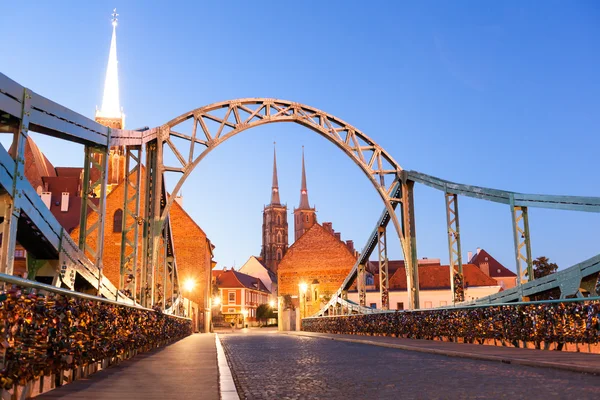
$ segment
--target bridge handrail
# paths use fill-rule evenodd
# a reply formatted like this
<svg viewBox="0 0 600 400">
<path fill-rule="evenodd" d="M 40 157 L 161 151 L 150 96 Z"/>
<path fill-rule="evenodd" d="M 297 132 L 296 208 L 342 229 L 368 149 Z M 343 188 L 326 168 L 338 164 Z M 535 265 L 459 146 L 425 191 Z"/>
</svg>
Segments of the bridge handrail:
<svg viewBox="0 0 600 400">
<path fill-rule="evenodd" d="M 574 298 L 564 299 L 556 299 L 532 301 L 525 301 L 501 303 L 471 304 L 431 308 L 424 309 L 404 310 L 390 310 L 372 309 L 371 314 L 382 314 L 407 313 L 441 311 L 451 311 L 475 309 L 485 308 L 510 306 L 512 307 L 524 305 L 549 304 L 566 303 L 582 302 L 580 303 L 600 301 L 600 296 L 595 296 L 593 297 Z M 321 316 L 317 315 L 303 318 L 305 319 L 314 319 L 336 317 L 351 317 L 356 315 L 350 314 L 341 314 L 339 315 L 325 315 Z"/>
<path fill-rule="evenodd" d="M 407 175 L 410 180 L 417 182 L 448 193 L 456 194 L 504 204 L 511 204 L 511 198 L 516 206 L 557 209 L 591 212 L 600 212 L 600 197 L 573 196 L 551 195 L 526 194 L 477 186 L 462 184 L 453 182 L 422 173 L 415 171 L 406 171 Z"/>
<path fill-rule="evenodd" d="M 120 306 L 141 310 L 154 312 L 155 310 L 136 304 L 126 303 L 88 294 L 61 288 L 51 285 L 26 279 L 11 275 L 0 273 L 0 282 L 10 283 L 16 285 L 49 292 L 66 296 L 75 297 L 87 300 L 95 301 Z M 172 314 L 168 314 L 169 316 L 187 320 L 191 319 L 190 318 L 178 316 Z"/>
</svg>

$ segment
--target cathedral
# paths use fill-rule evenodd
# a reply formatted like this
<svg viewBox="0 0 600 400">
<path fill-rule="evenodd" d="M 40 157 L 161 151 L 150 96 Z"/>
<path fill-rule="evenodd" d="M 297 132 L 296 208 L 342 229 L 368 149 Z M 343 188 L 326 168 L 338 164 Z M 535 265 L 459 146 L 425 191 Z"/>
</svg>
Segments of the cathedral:
<svg viewBox="0 0 600 400">
<path fill-rule="evenodd" d="M 303 296 L 307 315 L 314 313 L 321 307 L 324 299 L 339 287 L 356 261 L 357 255 L 351 240 L 345 242 L 341 240 L 341 234 L 333 230 L 332 223 L 326 222 L 321 225 L 317 221 L 315 208 L 309 205 L 304 155 L 303 150 L 302 157 L 301 185 L 299 206 L 293 210 L 294 240 L 292 245 L 288 246 L 288 233 L 287 206 L 281 203 L 278 183 L 276 153 L 274 151 L 271 202 L 263 209 L 261 263 L 277 277 L 277 293 L 272 293 L 281 296 L 289 295 L 297 306 L 299 301 L 299 288 L 306 284 L 307 291 Z"/>
<path fill-rule="evenodd" d="M 277 274 L 279 264 L 285 255 L 288 249 L 288 234 L 287 207 L 285 204 L 281 204 L 279 192 L 277 170 L 276 153 L 274 149 L 272 190 L 270 203 L 264 207 L 263 213 L 261 258 L 264 265 L 273 273 Z M 303 151 L 302 158 L 302 170 L 301 191 L 299 207 L 294 209 L 294 243 L 309 229 L 317 222 L 316 217 L 316 208 L 310 207 L 308 199 L 304 155 Z"/>
</svg>

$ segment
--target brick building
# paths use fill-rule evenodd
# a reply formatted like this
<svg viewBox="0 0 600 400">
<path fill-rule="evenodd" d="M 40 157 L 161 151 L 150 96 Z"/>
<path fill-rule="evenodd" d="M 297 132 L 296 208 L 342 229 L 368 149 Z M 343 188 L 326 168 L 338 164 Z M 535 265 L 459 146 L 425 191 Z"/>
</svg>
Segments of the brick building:
<svg viewBox="0 0 600 400">
<path fill-rule="evenodd" d="M 253 326 L 258 324 L 256 309 L 262 304 L 269 304 L 271 293 L 260 279 L 237 271 L 224 269 L 225 270 L 216 270 L 212 272 L 214 284 L 218 287 L 218 295 L 220 299 L 220 312 L 226 322 L 231 323 L 239 327 L 246 325 Z"/>
<path fill-rule="evenodd" d="M 280 263 L 278 273 L 279 296 L 290 295 L 299 305 L 300 283 L 306 283 L 308 290 L 302 295 L 306 295 L 306 306 L 305 315 L 312 315 L 322 307 L 323 300 L 336 291 L 344 280 L 355 263 L 357 258 L 351 241 L 345 242 L 341 241 L 341 235 L 333 231 L 330 223 L 321 224 L 315 223 L 290 247 Z"/>
<path fill-rule="evenodd" d="M 500 263 L 484 249 L 478 248 L 476 252 L 472 257 L 470 251 L 468 254 L 468 262 L 475 265 L 485 274 L 495 280 L 502 289 L 509 289 L 515 287 L 517 284 L 517 275 L 513 272 L 509 270 Z"/>
</svg>

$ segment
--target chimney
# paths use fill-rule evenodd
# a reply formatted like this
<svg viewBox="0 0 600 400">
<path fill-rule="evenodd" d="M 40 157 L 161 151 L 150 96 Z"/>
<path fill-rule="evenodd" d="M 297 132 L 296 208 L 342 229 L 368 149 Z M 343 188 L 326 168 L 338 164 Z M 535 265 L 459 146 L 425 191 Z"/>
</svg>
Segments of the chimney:
<svg viewBox="0 0 600 400">
<path fill-rule="evenodd" d="M 67 212 L 69 209 L 69 192 L 62 192 L 61 203 L 61 212 Z"/>
<path fill-rule="evenodd" d="M 327 232 L 333 233 L 332 224 L 332 222 L 325 222 L 324 221 L 323 226 Z"/>
<path fill-rule="evenodd" d="M 337 239 L 341 241 L 341 233 L 339 232 L 335 232 L 334 235 Z"/>
<path fill-rule="evenodd" d="M 479 254 L 481 250 L 482 249 L 478 247 L 476 251 L 476 254 Z"/>
<path fill-rule="evenodd" d="M 351 253 L 354 253 L 354 247 L 353 240 L 347 240 L 346 243 L 347 247 Z"/>
<path fill-rule="evenodd" d="M 41 198 L 44 203 L 47 207 L 49 210 L 51 207 L 51 192 L 42 192 L 41 194 Z"/>
<path fill-rule="evenodd" d="M 470 263 L 472 258 L 473 258 L 473 254 L 472 251 L 468 251 L 468 254 L 467 263 Z"/>
<path fill-rule="evenodd" d="M 489 265 L 490 264 L 486 261 L 481 263 L 480 262 L 480 267 L 483 273 L 484 273 L 488 276 L 490 276 Z"/>
</svg>

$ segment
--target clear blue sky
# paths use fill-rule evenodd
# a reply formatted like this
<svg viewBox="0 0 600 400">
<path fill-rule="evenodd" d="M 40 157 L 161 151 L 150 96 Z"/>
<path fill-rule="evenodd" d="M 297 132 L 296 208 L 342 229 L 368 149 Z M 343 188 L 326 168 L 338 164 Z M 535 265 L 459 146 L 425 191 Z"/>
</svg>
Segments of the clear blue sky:
<svg viewBox="0 0 600 400">
<path fill-rule="evenodd" d="M 600 146 L 600 4 L 594 1 L 498 2 L 462 1 L 411 2 L 383 1 L 245 2 L 158 2 L 114 0 L 87 2 L 9 2 L 2 5 L 4 48 L 0 62 L 0 71 L 23 85 L 91 118 L 100 103 L 111 34 L 110 15 L 115 6 L 119 14 L 118 49 L 121 102 L 127 115 L 127 127 L 156 126 L 197 107 L 217 101 L 246 97 L 282 98 L 314 106 L 348 121 L 382 145 L 403 167 L 463 183 L 531 193 L 600 196 L 598 153 Z M 273 141 L 278 141 L 280 194 L 291 210 L 299 201 L 301 146 L 305 146 L 310 201 L 317 206 L 319 221 L 333 221 L 334 228 L 361 247 L 382 209 L 381 201 L 360 170 L 338 149 L 311 131 L 295 125 L 277 124 L 244 132 L 209 154 L 183 187 L 184 205 L 213 241 L 219 266 L 240 265 L 251 255 L 260 253 L 262 206 L 269 201 Z M 530 210 L 533 256 L 546 255 L 564 268 L 598 253 L 600 215 L 548 210 Z M 515 269 L 509 208 L 461 197 L 461 221 L 464 253 L 482 246 L 509 268 Z M 418 256 L 448 260 L 443 194 L 420 186 L 416 190 Z M 83 165 L 81 146 L 35 137 L 54 165 Z M 398 241 L 390 240 L 390 257 L 398 258 L 401 253 Z"/>
</svg>

